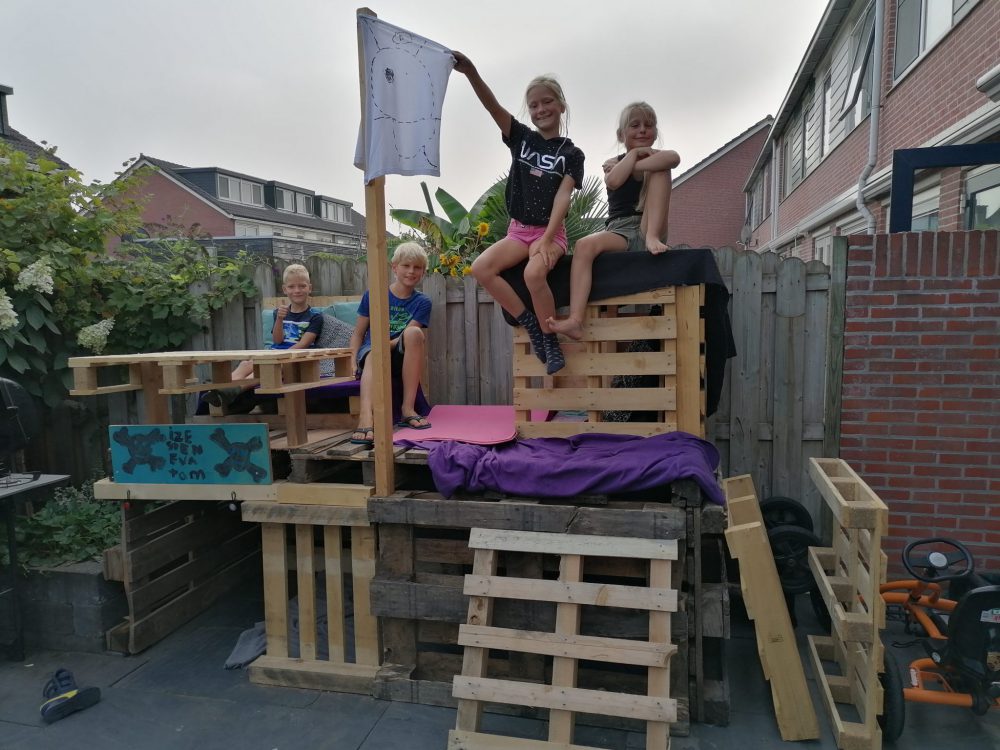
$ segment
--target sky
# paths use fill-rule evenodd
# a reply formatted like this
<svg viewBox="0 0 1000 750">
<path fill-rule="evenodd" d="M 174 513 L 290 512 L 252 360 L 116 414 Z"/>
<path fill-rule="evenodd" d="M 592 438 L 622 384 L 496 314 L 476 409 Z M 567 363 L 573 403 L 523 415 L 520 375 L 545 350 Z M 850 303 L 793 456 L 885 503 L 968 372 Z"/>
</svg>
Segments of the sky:
<svg viewBox="0 0 1000 750">
<path fill-rule="evenodd" d="M 360 113 L 356 18 L 357 2 L 333 0 L 0 0 L 0 19 L 5 30 L 0 48 L 0 83 L 15 89 L 8 101 L 10 125 L 29 138 L 58 146 L 58 154 L 90 180 L 111 181 L 128 160 L 142 153 L 189 166 L 216 166 L 268 180 L 277 180 L 349 201 L 364 215 L 364 180 L 353 163 Z M 468 55 L 503 106 L 528 123 L 523 107 L 524 87 L 537 74 L 554 74 L 563 86 L 569 107 L 569 136 L 586 153 L 586 175 L 600 176 L 603 161 L 618 152 L 615 133 L 619 111 L 632 100 L 647 100 L 659 115 L 661 148 L 672 148 L 681 155 L 680 174 L 780 107 L 828 0 L 637 0 L 624 4 L 602 0 L 507 0 L 500 2 L 437 0 L 386 0 L 367 6 L 383 20 Z M 509 154 L 494 123 L 462 74 L 451 74 L 441 117 L 441 177 L 387 176 L 385 192 L 389 208 L 425 209 L 421 180 L 434 192 L 440 186 L 468 208 L 509 166 Z M 400 230 L 390 219 L 389 232 Z"/>
</svg>

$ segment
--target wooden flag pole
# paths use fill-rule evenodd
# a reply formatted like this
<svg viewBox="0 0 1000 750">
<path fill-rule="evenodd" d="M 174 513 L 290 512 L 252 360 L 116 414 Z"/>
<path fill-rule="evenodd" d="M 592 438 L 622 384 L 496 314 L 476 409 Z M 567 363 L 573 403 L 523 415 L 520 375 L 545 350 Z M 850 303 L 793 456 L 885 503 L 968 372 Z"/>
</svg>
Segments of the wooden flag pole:
<svg viewBox="0 0 1000 750">
<path fill-rule="evenodd" d="M 385 198 L 384 190 L 385 178 L 381 176 L 366 184 L 365 199 L 370 325 L 372 349 L 369 356 L 373 370 L 372 389 L 375 468 L 375 495 L 388 496 L 395 488 L 392 435 L 392 415 L 390 359 L 388 344 L 388 285 Z M 362 140 L 364 145 L 364 130 L 367 126 L 367 73 L 362 32 L 359 24 L 358 29 L 358 47 Z M 355 14 L 377 17 L 369 8 L 359 8 Z"/>
</svg>

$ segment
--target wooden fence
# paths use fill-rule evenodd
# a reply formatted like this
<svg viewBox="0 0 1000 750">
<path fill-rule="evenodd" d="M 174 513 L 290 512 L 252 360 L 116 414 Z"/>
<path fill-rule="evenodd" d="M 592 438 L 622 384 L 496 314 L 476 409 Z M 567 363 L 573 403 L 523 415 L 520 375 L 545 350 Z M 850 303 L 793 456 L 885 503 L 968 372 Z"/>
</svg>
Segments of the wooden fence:
<svg viewBox="0 0 1000 750">
<path fill-rule="evenodd" d="M 833 273 L 823 263 L 722 249 L 715 251 L 722 277 L 732 293 L 730 312 L 738 355 L 728 363 L 723 394 L 716 414 L 708 421 L 707 435 L 721 450 L 723 476 L 750 474 L 762 498 L 783 494 L 802 501 L 819 521 L 821 502 L 804 470 L 810 457 L 835 457 L 838 449 L 843 323 L 843 289 L 846 255 L 842 248 L 836 253 Z M 431 273 L 421 286 L 433 302 L 428 355 L 429 397 L 432 403 L 469 404 L 511 404 L 512 382 L 512 330 L 491 298 L 469 276 L 458 280 Z M 260 299 L 237 300 L 215 313 L 205 331 L 194 338 L 187 348 L 202 350 L 260 348 Z M 360 295 L 367 287 L 367 266 L 363 259 L 310 257 L 307 261 L 316 295 Z M 275 260 L 257 268 L 255 278 L 262 297 L 280 295 L 281 273 L 288 261 Z M 126 412 L 125 393 L 113 401 L 111 419 L 136 420 Z M 69 452 L 88 450 L 86 442 L 48 452 L 65 459 Z M 76 459 L 73 465 L 100 465 L 100 460 Z M 176 404 L 178 415 L 182 415 L 186 405 Z"/>
<path fill-rule="evenodd" d="M 833 271 L 818 260 L 806 263 L 797 258 L 782 258 L 772 253 L 746 253 L 724 248 L 715 253 L 724 280 L 731 292 L 730 314 L 738 356 L 729 361 L 720 406 L 709 422 L 707 433 L 722 454 L 722 476 L 751 475 L 761 498 L 780 494 L 802 501 L 818 524 L 822 518 L 822 500 L 807 476 L 809 457 L 836 457 L 839 443 L 839 396 L 842 373 L 843 295 L 847 254 L 841 250 L 835 256 Z"/>
</svg>

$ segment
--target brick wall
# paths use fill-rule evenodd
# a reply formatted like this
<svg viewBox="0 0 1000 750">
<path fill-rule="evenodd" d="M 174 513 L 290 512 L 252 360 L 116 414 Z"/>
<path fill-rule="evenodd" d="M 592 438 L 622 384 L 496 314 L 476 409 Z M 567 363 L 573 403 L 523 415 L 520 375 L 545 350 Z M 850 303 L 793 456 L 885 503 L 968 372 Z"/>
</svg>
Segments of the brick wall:
<svg viewBox="0 0 1000 750">
<path fill-rule="evenodd" d="M 938 535 L 955 538 L 969 545 L 981 569 L 1000 571 L 1000 357 L 1000 231 L 983 232 L 921 233 L 849 237 L 845 339 L 841 455 L 872 487 L 890 507 L 890 528 L 885 547 L 891 570 L 898 574 L 901 547 L 914 538 Z"/>
<path fill-rule="evenodd" d="M 670 206 L 668 242 L 675 245 L 684 244 L 694 247 L 736 247 L 746 217 L 746 196 L 743 192 L 743 186 L 749 172 L 762 147 L 768 131 L 763 129 L 705 166 L 673 189 Z"/>
</svg>

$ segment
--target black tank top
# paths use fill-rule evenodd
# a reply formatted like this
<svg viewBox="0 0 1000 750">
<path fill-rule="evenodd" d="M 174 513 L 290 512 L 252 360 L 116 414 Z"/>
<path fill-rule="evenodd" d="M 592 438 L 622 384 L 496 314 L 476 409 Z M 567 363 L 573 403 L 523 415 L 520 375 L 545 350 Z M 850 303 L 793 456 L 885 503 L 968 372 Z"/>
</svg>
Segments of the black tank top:
<svg viewBox="0 0 1000 750">
<path fill-rule="evenodd" d="M 631 174 L 624 184 L 615 190 L 607 189 L 608 201 L 609 219 L 613 219 L 642 214 L 636 209 L 643 184 L 643 180 L 637 180 Z M 619 161 L 625 156 L 618 156 Z"/>
</svg>

